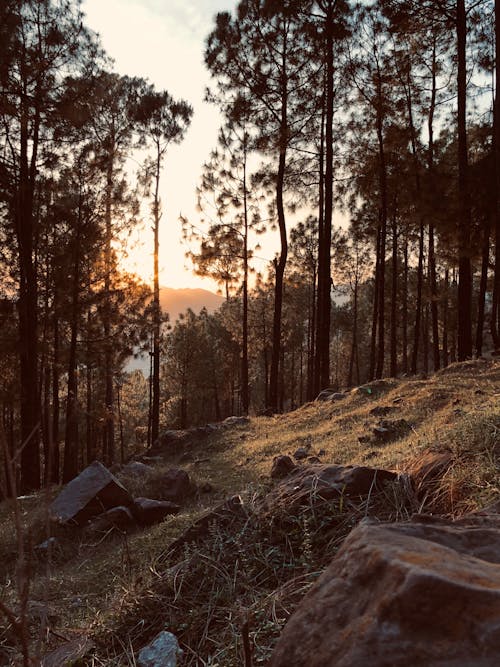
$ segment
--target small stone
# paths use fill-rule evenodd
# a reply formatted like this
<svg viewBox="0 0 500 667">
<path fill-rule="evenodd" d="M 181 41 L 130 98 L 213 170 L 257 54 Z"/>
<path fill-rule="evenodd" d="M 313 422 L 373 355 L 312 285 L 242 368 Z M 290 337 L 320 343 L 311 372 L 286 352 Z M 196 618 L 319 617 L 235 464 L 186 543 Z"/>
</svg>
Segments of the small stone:
<svg viewBox="0 0 500 667">
<path fill-rule="evenodd" d="M 134 518 L 130 510 L 124 506 L 119 506 L 110 509 L 98 516 L 89 524 L 88 529 L 93 532 L 106 532 L 111 529 L 116 528 L 125 532 L 129 529 L 135 526 Z"/>
<path fill-rule="evenodd" d="M 307 449 L 303 447 L 299 447 L 295 452 L 293 456 L 297 460 L 303 460 L 307 458 L 308 457 L 308 453 Z"/>
<path fill-rule="evenodd" d="M 224 426 L 230 426 L 245 425 L 249 423 L 249 418 L 245 416 L 230 416 L 225 419 L 222 423 Z"/>
<path fill-rule="evenodd" d="M 59 543 L 56 537 L 50 537 L 41 543 L 35 546 L 34 550 L 41 554 L 47 553 L 51 549 L 53 549 L 59 546 Z"/>
<path fill-rule="evenodd" d="M 177 638 L 171 632 L 163 631 L 157 635 L 153 641 L 141 650 L 138 655 L 138 667 L 177 667 L 177 658 L 181 657 L 183 652 L 180 649 Z"/>
<path fill-rule="evenodd" d="M 385 416 L 391 412 L 393 408 L 390 406 L 377 406 L 370 410 L 370 414 L 374 416 Z"/>
<path fill-rule="evenodd" d="M 295 465 L 290 457 L 286 455 L 281 455 L 274 458 L 270 475 L 274 479 L 281 479 L 288 476 L 292 472 L 296 469 L 296 465 Z"/>
<path fill-rule="evenodd" d="M 209 482 L 204 482 L 199 488 L 200 492 L 205 493 L 211 493 L 215 490 L 214 489 L 213 485 Z"/>
<path fill-rule="evenodd" d="M 134 499 L 133 512 L 139 522 L 144 525 L 152 525 L 163 521 L 168 515 L 177 514 L 180 510 L 180 506 L 170 501 L 163 501 L 150 499 L 141 497 Z"/>
</svg>

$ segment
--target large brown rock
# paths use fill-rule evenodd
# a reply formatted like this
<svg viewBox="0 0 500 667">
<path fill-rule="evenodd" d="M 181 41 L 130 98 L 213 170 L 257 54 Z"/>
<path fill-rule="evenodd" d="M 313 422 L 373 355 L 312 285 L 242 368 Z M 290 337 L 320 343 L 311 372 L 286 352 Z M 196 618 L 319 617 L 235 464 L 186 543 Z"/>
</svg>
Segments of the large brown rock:
<svg viewBox="0 0 500 667">
<path fill-rule="evenodd" d="M 100 463 L 96 461 L 83 470 L 80 474 L 66 485 L 49 507 L 49 513 L 52 520 L 61 523 L 68 523 L 73 522 L 80 525 L 108 509 L 122 505 L 129 507 L 132 503 L 132 498 L 126 489 L 115 476 L 111 474 L 107 468 Z"/>
<path fill-rule="evenodd" d="M 361 466 L 344 466 L 319 463 L 297 469 L 275 487 L 266 497 L 265 504 L 270 510 L 276 509 L 281 506 L 292 508 L 310 501 L 312 496 L 317 499 L 328 500 L 344 495 L 351 497 L 367 496 L 370 492 L 381 488 L 385 482 L 397 480 L 397 474 L 391 471 Z"/>
<path fill-rule="evenodd" d="M 368 664 L 372 667 L 493 667 L 500 664 L 500 517 L 477 516 L 456 523 L 418 519 L 415 523 L 377 525 L 363 523 L 353 530 L 336 557 L 289 620 L 278 642 L 269 667 L 363 667 Z"/>
</svg>

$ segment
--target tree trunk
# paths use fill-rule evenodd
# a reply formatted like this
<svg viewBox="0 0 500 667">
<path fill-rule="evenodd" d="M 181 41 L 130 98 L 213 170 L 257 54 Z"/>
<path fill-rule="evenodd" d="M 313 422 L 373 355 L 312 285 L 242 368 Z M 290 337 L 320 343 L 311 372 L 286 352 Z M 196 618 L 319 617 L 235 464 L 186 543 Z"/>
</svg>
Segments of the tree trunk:
<svg viewBox="0 0 500 667">
<path fill-rule="evenodd" d="M 26 493 L 40 488 L 40 413 L 38 363 L 38 298 L 36 252 L 35 242 L 36 236 L 36 225 L 33 214 L 35 183 L 37 170 L 38 137 L 40 121 L 40 112 L 36 107 L 31 139 L 29 135 L 28 120 L 30 105 L 26 92 L 22 92 L 21 101 L 20 144 L 20 161 L 19 178 L 15 204 L 15 219 L 18 250 L 19 288 L 18 304 L 19 316 L 20 386 L 21 443 L 23 448 L 21 454 L 21 493 Z M 31 160 L 27 157 L 31 145 Z"/>
<path fill-rule="evenodd" d="M 114 461 L 115 456 L 114 447 L 114 396 L 113 377 L 114 373 L 113 354 L 113 349 L 111 335 L 111 268 L 112 250 L 111 246 L 112 238 L 112 198 L 114 163 L 114 137 L 110 141 L 106 179 L 105 208 L 105 270 L 103 327 L 104 331 L 105 414 L 103 429 L 103 457 L 105 465 L 111 465 Z"/>
<path fill-rule="evenodd" d="M 275 285 L 271 365 L 269 388 L 269 406 L 273 412 L 278 410 L 279 374 L 279 369 L 281 354 L 281 328 L 284 274 L 286 265 L 288 249 L 287 235 L 284 208 L 283 193 L 286 157 L 286 149 L 283 145 L 280 151 L 276 190 L 276 198 L 281 246 L 279 258 L 275 263 Z M 282 142 L 286 141 L 284 133 L 282 135 Z"/>
<path fill-rule="evenodd" d="M 434 235 L 434 224 L 429 220 L 428 257 L 429 280 L 431 304 L 432 335 L 433 345 L 433 366 L 435 373 L 440 367 L 439 324 L 438 300 Z M 433 44 L 433 50 L 431 70 L 432 70 L 432 80 L 431 99 L 428 117 L 428 132 L 429 136 L 428 153 L 428 166 L 430 179 L 429 179 L 432 195 L 435 191 L 434 184 L 434 118 L 436 101 L 437 87 L 436 74 L 437 70 L 436 57 L 436 35 Z"/>
<path fill-rule="evenodd" d="M 329 357 L 331 312 L 331 254 L 332 232 L 333 198 L 333 128 L 334 106 L 334 84 L 333 80 L 334 72 L 333 23 L 333 2 L 328 2 L 325 24 L 326 40 L 326 101 L 325 134 L 326 149 L 325 156 L 325 201 L 323 242 L 324 246 L 323 259 L 324 264 L 323 273 L 323 320 L 322 325 L 324 332 L 321 340 L 322 348 L 320 354 L 320 389 L 328 388 L 330 381 L 330 361 Z"/>
<path fill-rule="evenodd" d="M 500 304 L 500 0 L 495 0 L 495 88 L 494 111 L 494 124 L 493 141 L 495 172 L 494 223 L 495 225 L 495 262 L 492 303 L 492 308 L 490 326 L 494 347 L 497 352 L 500 352 L 500 335 L 499 326 Z"/>
<path fill-rule="evenodd" d="M 384 140 L 384 121 L 382 87 L 382 76 L 377 64 L 377 133 L 379 157 L 379 176 L 380 208 L 379 215 L 380 237 L 379 274 L 378 323 L 378 342 L 375 377 L 380 379 L 383 375 L 384 369 L 385 343 L 385 264 L 388 206 L 387 173 Z"/>
<path fill-rule="evenodd" d="M 419 346 L 422 326 L 421 322 L 422 318 L 422 303 L 423 283 L 424 245 L 424 234 L 425 230 L 423 222 L 421 222 L 419 230 L 419 250 L 417 274 L 417 284 L 416 307 L 415 313 L 414 336 L 411 365 L 411 373 L 416 374 L 418 366 Z"/>
<path fill-rule="evenodd" d="M 397 287 L 398 265 L 398 234 L 397 227 L 396 204 L 395 205 L 392 220 L 392 273 L 391 296 L 391 321 L 390 344 L 390 375 L 394 378 L 397 374 L 397 312 Z"/>
<path fill-rule="evenodd" d="M 376 256 L 374 278 L 374 288 L 373 309 L 371 333 L 370 354 L 370 361 L 369 378 L 371 382 L 375 377 L 376 353 L 377 332 L 379 301 L 380 259 L 381 237 L 380 224 L 377 229 L 376 242 Z"/>
<path fill-rule="evenodd" d="M 408 262 L 408 239 L 406 234 L 404 246 L 403 255 L 404 264 L 403 285 L 402 321 L 402 369 L 404 374 L 408 374 L 408 275 L 409 271 Z"/>
<path fill-rule="evenodd" d="M 458 360 L 462 361 L 472 356 L 472 283 L 471 260 L 471 215 L 468 170 L 468 159 L 466 117 L 467 76 L 466 59 L 467 23 L 465 0 L 457 0 L 457 14 L 456 23 L 458 62 L 457 79 L 458 119 L 458 186 L 459 206 L 458 229 L 458 258 L 459 274 L 457 302 L 458 324 L 457 336 L 458 352 Z"/>
<path fill-rule="evenodd" d="M 244 214 L 244 235 L 243 239 L 244 243 L 243 254 L 243 283 L 242 306 L 242 346 L 241 369 L 241 394 L 242 410 L 244 415 L 248 415 L 250 399 L 249 396 L 249 379 L 248 356 L 248 255 L 248 229 L 249 225 L 248 218 L 248 200 L 246 170 L 246 143 L 244 149 L 243 178 L 243 192 Z"/>
<path fill-rule="evenodd" d="M 79 298 L 80 276 L 80 239 L 81 217 L 81 198 L 76 232 L 74 240 L 73 281 L 71 315 L 71 328 L 68 369 L 66 415 L 66 426 L 63 471 L 63 482 L 66 483 L 78 475 L 78 456 L 79 438 L 77 404 L 77 392 L 78 388 L 77 375 L 77 338 L 80 307 Z"/>
<path fill-rule="evenodd" d="M 476 356 L 480 358 L 482 354 L 484 323 L 486 294 L 489 262 L 490 230 L 490 225 L 485 223 L 483 234 L 482 258 L 481 275 L 478 299 L 478 313 L 476 335 Z"/>
<path fill-rule="evenodd" d="M 155 174 L 155 189 L 153 206 L 154 224 L 154 277 L 153 300 L 153 358 L 152 397 L 151 420 L 151 440 L 153 444 L 157 441 L 159 434 L 160 392 L 160 347 L 161 325 L 161 315 L 159 291 L 159 227 L 160 223 L 159 196 L 159 189 L 161 158 L 161 153 L 159 141 L 157 141 L 156 169 Z"/>
<path fill-rule="evenodd" d="M 449 315 L 448 311 L 449 295 L 448 296 L 449 288 L 449 269 L 445 268 L 444 288 L 443 311 L 443 367 L 447 367 L 449 362 L 449 348 L 448 337 Z"/>
<path fill-rule="evenodd" d="M 325 192 L 325 177 L 324 170 L 325 148 L 325 105 L 326 95 L 323 91 L 320 136 L 320 144 L 318 169 L 319 173 L 318 212 L 318 256 L 316 305 L 315 329 L 313 346 L 314 350 L 314 362 L 312 398 L 314 398 L 320 393 L 321 361 L 321 351 L 324 346 L 323 339 L 325 331 L 323 319 L 324 313 L 324 279 L 323 274 L 325 267 L 325 263 L 323 256 L 325 251 L 324 234 Z M 322 86 L 326 86 L 325 79 Z"/>
</svg>

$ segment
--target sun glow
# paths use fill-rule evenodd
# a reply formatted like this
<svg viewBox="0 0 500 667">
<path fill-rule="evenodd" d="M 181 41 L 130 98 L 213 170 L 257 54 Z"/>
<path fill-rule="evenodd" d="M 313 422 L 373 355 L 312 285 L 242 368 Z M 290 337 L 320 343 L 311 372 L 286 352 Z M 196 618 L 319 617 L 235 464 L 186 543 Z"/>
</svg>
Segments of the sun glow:
<svg viewBox="0 0 500 667">
<path fill-rule="evenodd" d="M 203 64 L 203 44 L 215 13 L 232 7 L 234 3 L 229 0 L 205 0 L 199 2 L 143 0 L 84 0 L 82 7 L 87 17 L 86 23 L 100 35 L 104 48 L 114 60 L 115 69 L 121 74 L 148 78 L 158 89 L 167 89 L 173 97 L 185 99 L 194 107 L 192 123 L 182 144 L 171 146 L 165 158 L 160 187 L 163 213 L 160 232 L 160 284 L 175 287 L 201 287 L 214 290 L 214 282 L 194 275 L 185 258 L 186 247 L 181 244 L 181 214 L 194 221 L 198 220 L 195 191 L 203 162 L 216 143 L 220 119 L 217 110 L 203 101 L 204 91 L 210 80 Z M 152 283 L 153 261 L 152 251 L 153 237 L 149 215 L 149 202 L 144 201 L 143 221 L 127 240 L 127 250 L 122 262 L 125 269 L 135 273 L 148 283 Z"/>
</svg>

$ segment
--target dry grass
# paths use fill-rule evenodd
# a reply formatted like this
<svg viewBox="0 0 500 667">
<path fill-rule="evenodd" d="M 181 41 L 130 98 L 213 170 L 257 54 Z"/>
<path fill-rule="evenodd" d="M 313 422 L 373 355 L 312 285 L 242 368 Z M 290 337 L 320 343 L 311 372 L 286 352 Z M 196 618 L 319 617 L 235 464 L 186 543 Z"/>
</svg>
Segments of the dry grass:
<svg viewBox="0 0 500 667">
<path fill-rule="evenodd" d="M 300 445 L 308 448 L 311 455 L 324 451 L 320 459 L 325 462 L 362 464 L 404 471 L 425 449 L 451 449 L 454 461 L 425 503 L 423 511 L 443 510 L 456 516 L 499 499 L 500 422 L 500 362 L 473 362 L 455 365 L 431 377 L 387 382 L 371 391 L 352 391 L 340 403 L 311 403 L 288 415 L 253 418 L 249 424 L 213 433 L 191 445 L 192 462 L 181 464 L 197 482 L 210 482 L 215 492 L 192 497 L 181 513 L 148 530 L 107 536 L 104 540 L 78 534 L 60 534 L 60 546 L 48 571 L 41 557 L 32 556 L 32 601 L 47 601 L 50 613 L 47 648 L 89 631 L 98 639 L 98 652 L 88 665 L 134 665 L 134 652 L 157 631 L 165 628 L 177 633 L 186 651 L 185 665 L 242 665 L 242 630 L 248 621 L 255 665 L 264 664 L 284 622 L 317 575 L 329 561 L 353 525 L 366 515 L 386 519 L 404 519 L 409 511 L 404 489 L 393 485 L 366 504 L 360 502 L 347 511 L 343 502 L 329 502 L 313 509 L 314 504 L 296 516 L 276 516 L 272 522 L 259 520 L 258 500 L 271 485 L 268 475 L 275 455 L 294 452 Z M 183 565 L 174 570 L 167 556 L 167 546 L 204 512 L 236 492 L 244 495 L 250 518 L 236 534 L 214 528 L 208 541 L 185 550 Z M 9 599 L 16 555 L 16 545 L 9 503 L 0 503 L 0 558 L 3 565 L 1 599 Z M 408 433 L 388 443 L 360 443 L 357 437 L 369 434 L 380 418 L 370 414 L 374 406 L 391 408 L 385 419 L 405 419 L 411 427 Z M 43 515 L 39 499 L 26 499 L 21 504 L 26 528 L 30 528 L 32 545 L 45 538 Z M 160 468 L 146 480 L 136 482 L 139 495 L 155 495 L 162 469 L 179 464 L 181 454 L 166 454 Z M 3 648 L 10 655 L 13 640 L 5 623 L 0 622 L 0 665 Z M 32 618 L 33 637 L 37 636 L 41 621 Z"/>
</svg>

